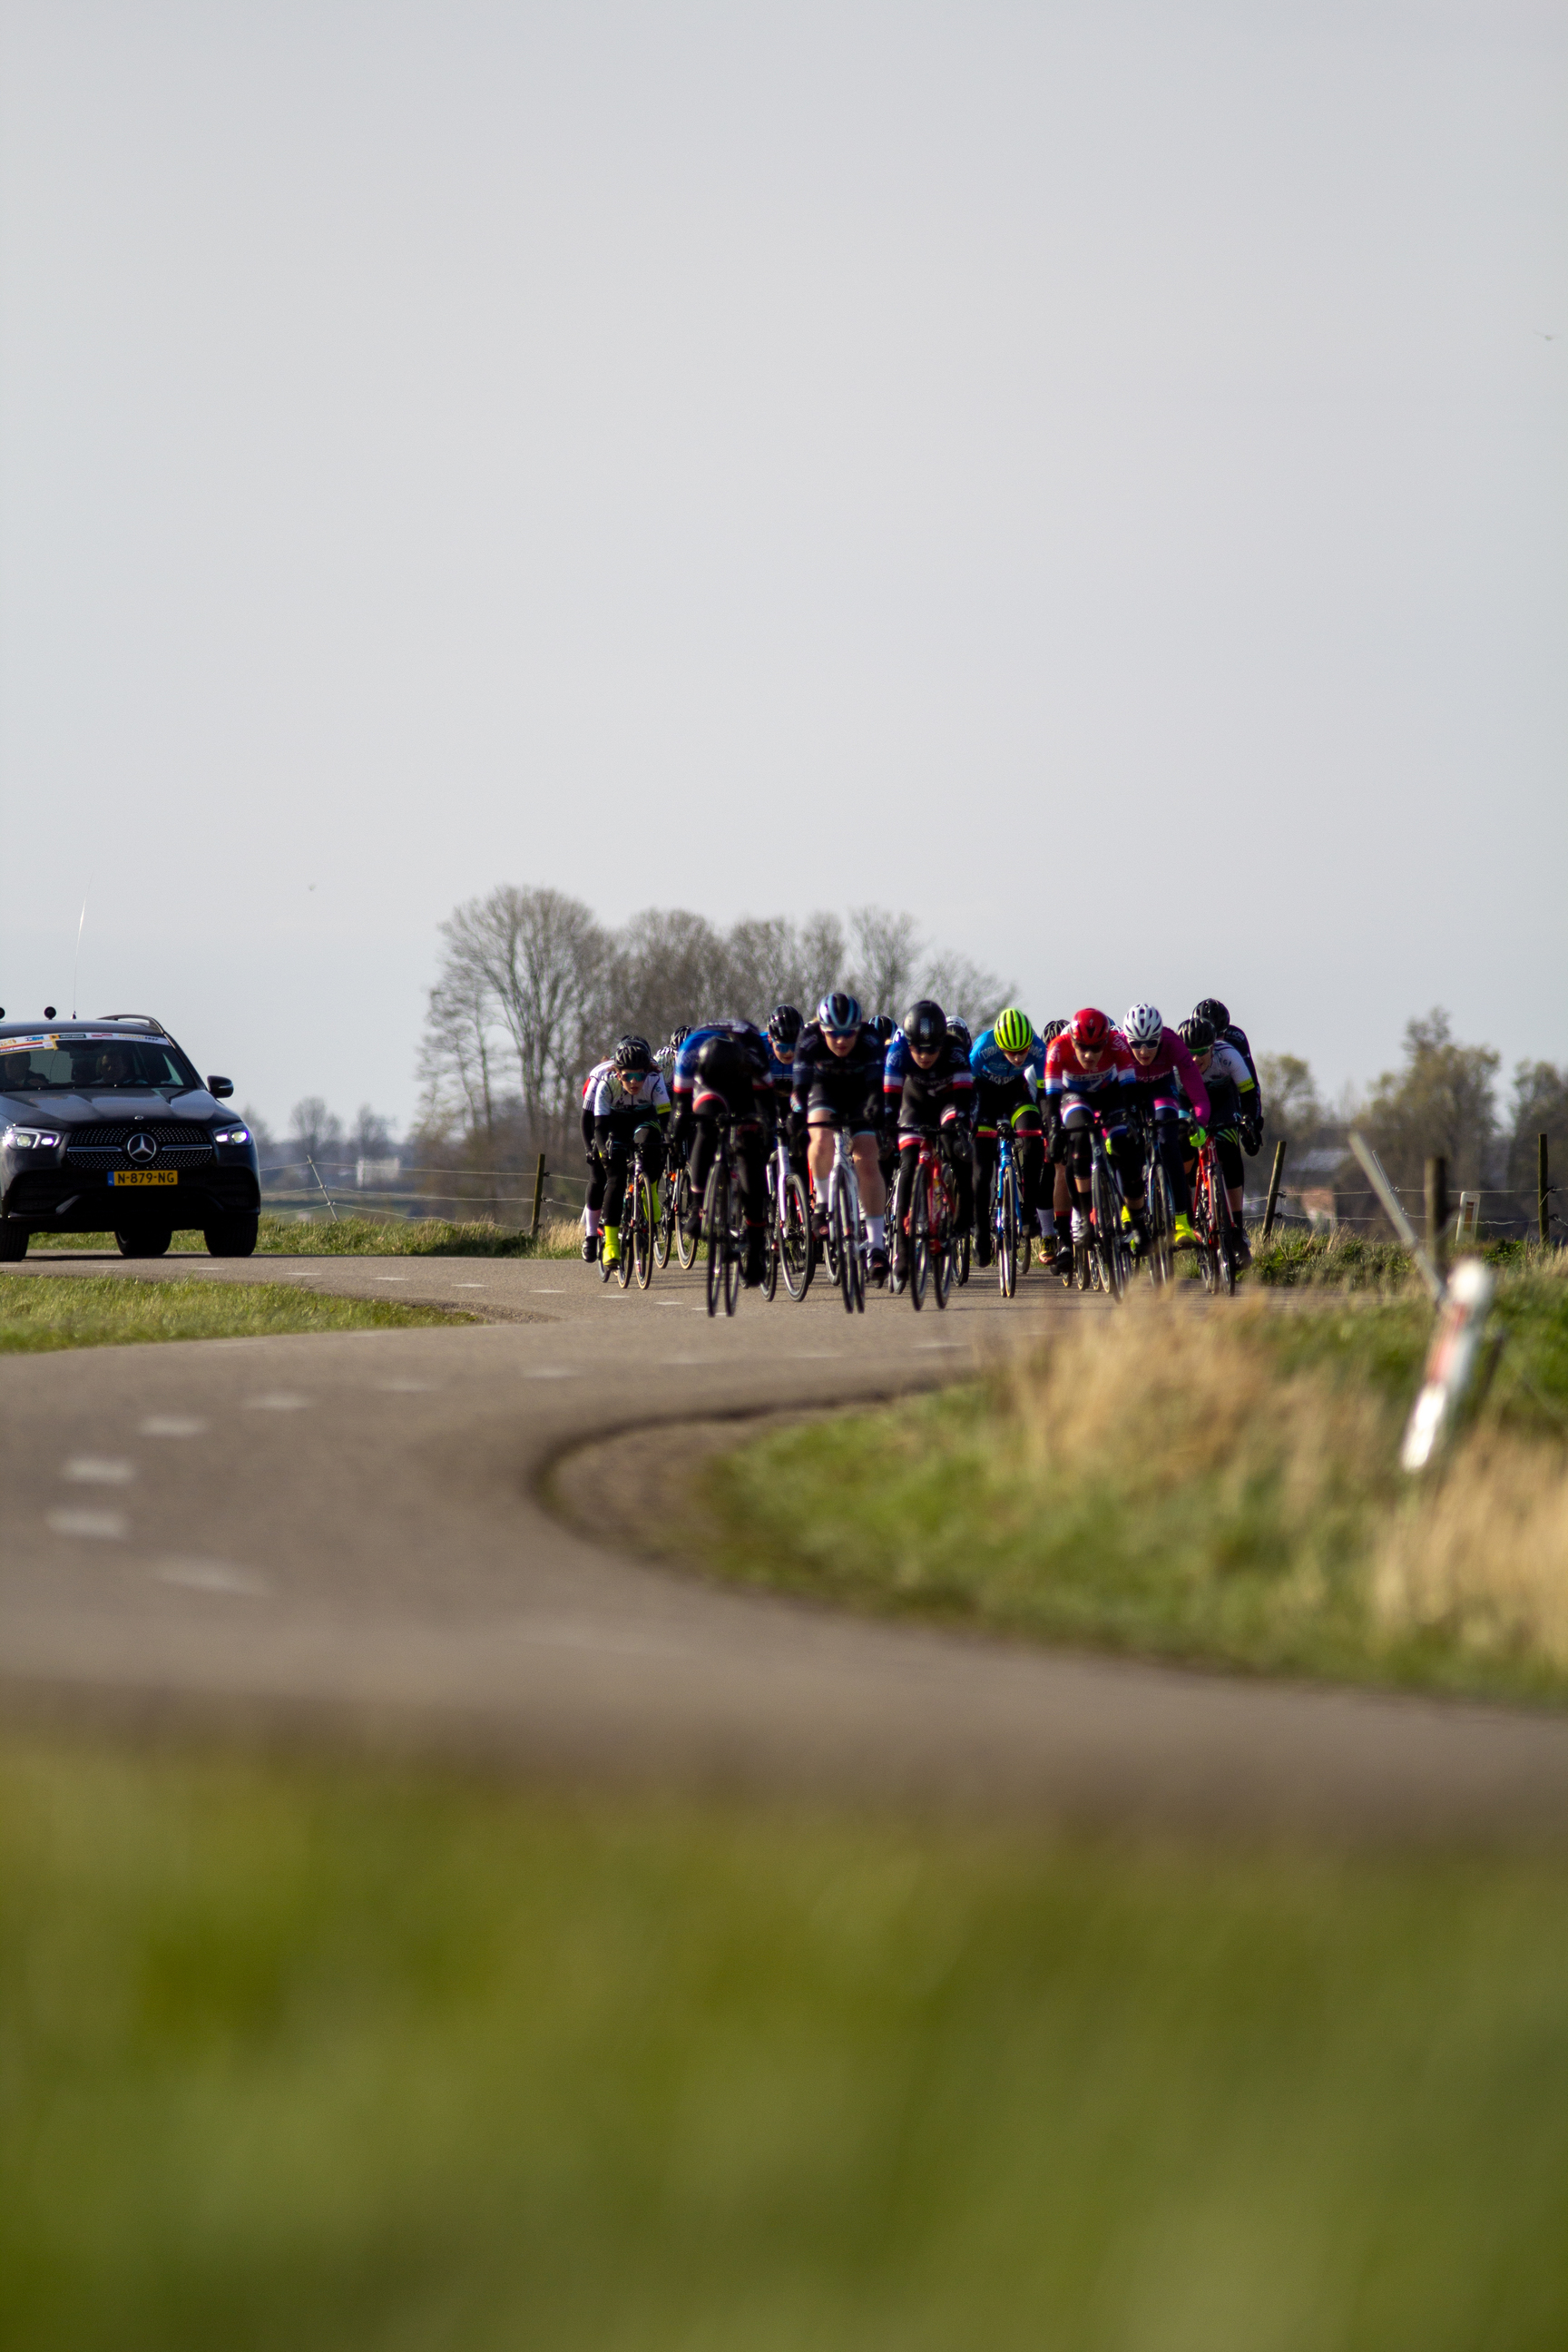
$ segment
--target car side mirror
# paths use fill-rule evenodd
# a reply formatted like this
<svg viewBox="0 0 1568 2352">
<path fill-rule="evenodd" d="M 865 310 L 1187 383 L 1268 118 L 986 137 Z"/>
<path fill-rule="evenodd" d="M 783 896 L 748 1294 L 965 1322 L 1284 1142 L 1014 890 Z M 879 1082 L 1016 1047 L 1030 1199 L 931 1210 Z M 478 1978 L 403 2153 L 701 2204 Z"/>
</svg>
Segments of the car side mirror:
<svg viewBox="0 0 1568 2352">
<path fill-rule="evenodd" d="M 208 1092 L 216 1098 L 221 1100 L 231 1097 L 235 1091 L 233 1081 L 227 1077 L 215 1075 L 207 1077 L 206 1084 Z"/>
</svg>

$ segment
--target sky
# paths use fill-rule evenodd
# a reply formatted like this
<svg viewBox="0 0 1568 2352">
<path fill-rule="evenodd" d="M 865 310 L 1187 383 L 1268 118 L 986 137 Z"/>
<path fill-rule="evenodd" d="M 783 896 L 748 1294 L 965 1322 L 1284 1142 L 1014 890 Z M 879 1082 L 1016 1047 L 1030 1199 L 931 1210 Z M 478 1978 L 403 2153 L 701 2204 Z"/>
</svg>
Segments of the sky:
<svg viewBox="0 0 1568 2352">
<path fill-rule="evenodd" d="M 1223 994 L 1260 1049 L 1303 1053 L 1331 1092 L 1393 1064 L 1407 1018 L 1436 1003 L 1506 1056 L 1568 1060 L 1568 8 L 1531 0 L 928 3 L 358 0 L 0 0 L 0 991 L 8 1012 L 150 1010 L 279 1129 L 301 1095 L 407 1120 L 441 919 L 500 881 L 563 888 L 613 922 L 654 903 L 736 917 L 880 902 L 1015 982 L 1034 1015 Z"/>
</svg>

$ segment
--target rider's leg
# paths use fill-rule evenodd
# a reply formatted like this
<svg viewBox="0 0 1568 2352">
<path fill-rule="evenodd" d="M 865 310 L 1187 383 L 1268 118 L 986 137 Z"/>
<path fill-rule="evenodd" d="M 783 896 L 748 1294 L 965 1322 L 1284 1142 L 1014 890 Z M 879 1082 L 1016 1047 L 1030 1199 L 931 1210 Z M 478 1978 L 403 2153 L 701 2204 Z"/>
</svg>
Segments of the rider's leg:
<svg viewBox="0 0 1568 2352">
<path fill-rule="evenodd" d="M 761 1119 L 738 1122 L 734 1130 L 740 1162 L 739 1185 L 747 1244 L 744 1278 L 749 1286 L 763 1280 L 765 1268 L 766 1146 Z"/>
<path fill-rule="evenodd" d="M 1071 1189 L 1072 1227 L 1075 1238 L 1086 1228 L 1091 1187 L 1092 1154 L 1091 1136 L 1093 1114 L 1086 1102 L 1069 1102 L 1061 1116 L 1066 1150 L 1066 1175 Z"/>
<path fill-rule="evenodd" d="M 830 1109 L 820 1108 L 808 1111 L 808 1139 L 807 1156 L 814 1205 L 826 1217 L 828 1181 L 835 1156 L 835 1136 L 837 1124 L 836 1116 Z"/>
<path fill-rule="evenodd" d="M 690 1192 L 690 1203 L 688 1220 L 689 1230 L 695 1231 L 699 1223 L 703 1195 L 717 1147 L 718 1135 L 717 1114 L 724 1107 L 720 1099 L 710 1095 L 698 1097 L 695 1107 L 695 1127 L 688 1164 Z"/>
<path fill-rule="evenodd" d="M 942 1128 L 942 1140 L 956 1182 L 958 1200 L 958 1230 L 961 1234 L 967 1229 L 973 1218 L 975 1204 L 975 1181 L 973 1148 L 968 1130 L 960 1121 L 949 1121 Z"/>
<path fill-rule="evenodd" d="M 879 1139 L 875 1131 L 867 1129 L 854 1134 L 851 1150 L 860 1192 L 862 1213 L 867 1227 L 869 1245 L 873 1252 L 885 1253 L 886 1191 L 879 1165 Z"/>
<path fill-rule="evenodd" d="M 899 1163 L 896 1178 L 893 1206 L 893 1263 L 896 1270 L 902 1271 L 907 1261 L 907 1227 L 920 1154 L 921 1138 L 918 1131 L 901 1131 L 900 1135 Z"/>
<path fill-rule="evenodd" d="M 1037 1223 L 1039 1231 L 1048 1237 L 1052 1228 L 1049 1210 L 1038 1216 L 1044 1155 L 1044 1146 L 1038 1113 L 1031 1107 L 1015 1113 L 1013 1123 L 1016 1153 L 1019 1161 L 1023 1211 L 1026 1227 L 1032 1230 Z"/>
<path fill-rule="evenodd" d="M 998 1150 L 995 1125 L 981 1125 L 975 1132 L 973 1155 L 975 1173 L 974 1191 L 975 1240 L 976 1263 L 983 1268 L 990 1265 L 993 1254 L 992 1238 Z"/>
</svg>

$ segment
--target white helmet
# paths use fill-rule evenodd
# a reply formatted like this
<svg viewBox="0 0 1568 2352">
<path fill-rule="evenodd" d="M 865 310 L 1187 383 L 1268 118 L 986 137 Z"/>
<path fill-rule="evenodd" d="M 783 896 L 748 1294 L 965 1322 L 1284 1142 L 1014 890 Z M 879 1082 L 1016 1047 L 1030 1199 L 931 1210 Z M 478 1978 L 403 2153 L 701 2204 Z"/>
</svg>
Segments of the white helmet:
<svg viewBox="0 0 1568 2352">
<path fill-rule="evenodd" d="M 1122 1024 L 1123 1034 L 1130 1045 L 1156 1045 L 1162 1041 L 1164 1024 L 1160 1011 L 1152 1003 L 1142 1002 L 1131 1006 Z"/>
</svg>

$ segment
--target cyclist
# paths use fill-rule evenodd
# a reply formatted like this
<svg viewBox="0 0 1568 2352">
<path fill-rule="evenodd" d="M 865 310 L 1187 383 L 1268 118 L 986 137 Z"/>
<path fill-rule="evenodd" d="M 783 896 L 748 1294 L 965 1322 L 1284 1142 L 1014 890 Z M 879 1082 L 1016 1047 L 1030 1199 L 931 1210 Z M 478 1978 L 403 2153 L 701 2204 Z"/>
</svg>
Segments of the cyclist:
<svg viewBox="0 0 1568 2352">
<path fill-rule="evenodd" d="M 584 1085 L 582 1117 L 584 1146 L 590 1178 L 584 1214 L 583 1257 L 592 1264 L 602 1251 L 606 1264 L 615 1265 L 619 1258 L 619 1234 L 629 1157 L 635 1154 L 657 1179 L 663 1163 L 663 1127 L 670 1117 L 671 1102 L 663 1075 L 657 1069 L 647 1041 L 630 1034 L 618 1040 L 612 1055 L 595 1066 Z"/>
<path fill-rule="evenodd" d="M 975 1081 L 976 1186 L 976 1258 L 982 1268 L 991 1264 L 993 1205 L 999 1156 L 998 1128 L 1005 1120 L 1013 1131 L 1021 1182 L 1022 1212 L 1026 1232 L 1035 1229 L 1045 1148 L 1037 1089 L 1044 1074 L 1045 1047 L 1021 1007 L 1008 1006 L 973 1045 L 968 1056 Z M 1045 1238 L 1052 1238 L 1053 1220 L 1049 1210 L 1038 1215 L 1038 1228 Z"/>
<path fill-rule="evenodd" d="M 1195 1151 L 1206 1139 L 1205 1125 L 1213 1135 L 1228 1202 L 1238 1237 L 1237 1261 L 1242 1267 L 1252 1262 L 1243 1215 L 1245 1170 L 1240 1138 L 1244 1121 L 1250 1129 L 1256 1118 L 1257 1087 L 1241 1053 L 1226 1040 L 1216 1039 L 1211 1021 L 1195 1013 L 1181 1024 L 1181 1034 L 1204 1080 L 1210 1108 L 1208 1122 L 1198 1117 L 1194 1104 L 1190 1140 L 1194 1153 L 1185 1163 L 1189 1181 L 1195 1163 Z"/>
<path fill-rule="evenodd" d="M 742 1279 L 748 1288 L 759 1285 L 764 1277 L 766 1192 L 762 1094 L 765 1095 L 770 1071 L 769 1049 L 761 1031 L 750 1021 L 732 1019 L 689 1029 L 677 1055 L 674 1088 L 679 1137 L 691 1139 L 688 1164 L 691 1200 L 684 1228 L 689 1239 L 699 1238 L 701 1223 L 700 1204 L 719 1140 L 719 1119 L 729 1116 L 740 1158 L 740 1192 L 746 1235 Z"/>
<path fill-rule="evenodd" d="M 879 1163 L 878 1131 L 882 1114 L 881 1083 L 884 1055 L 874 1024 L 866 1020 L 857 998 L 841 989 L 824 995 L 814 1022 L 804 1024 L 796 1040 L 791 1097 L 792 1127 L 796 1137 L 805 1132 L 817 1233 L 826 1231 L 827 1185 L 833 1164 L 835 1131 L 848 1130 L 869 1246 L 869 1277 L 879 1286 L 887 1280 L 888 1262 L 885 1236 L 886 1190 Z"/>
<path fill-rule="evenodd" d="M 882 1089 L 889 1118 L 896 1121 L 899 1139 L 899 1164 L 894 1211 L 894 1267 L 900 1280 L 907 1267 L 907 1227 L 923 1133 L 939 1130 L 958 1185 L 958 1234 L 971 1226 L 973 1216 L 973 1155 L 969 1125 L 975 1081 L 960 1043 L 950 1037 L 942 1007 L 928 997 L 912 1004 L 887 1052 Z"/>
<path fill-rule="evenodd" d="M 1194 1238 L 1190 1214 L 1190 1192 L 1183 1158 L 1183 1110 L 1187 1105 L 1201 1127 L 1210 1119 L 1209 1099 L 1200 1069 L 1180 1032 L 1166 1027 L 1157 1008 L 1145 1001 L 1131 1006 L 1121 1027 L 1137 1070 L 1135 1098 L 1142 1116 L 1152 1124 L 1170 1190 L 1174 1215 L 1173 1240 L 1189 1244 Z"/>
<path fill-rule="evenodd" d="M 1141 1169 L 1138 1153 L 1126 1124 L 1135 1082 L 1135 1066 L 1126 1043 L 1100 1009 L 1086 1006 L 1050 1041 L 1045 1058 L 1045 1092 L 1053 1130 L 1053 1159 L 1057 1160 L 1056 1207 L 1058 1238 L 1063 1216 L 1070 1207 L 1070 1234 L 1075 1243 L 1088 1235 L 1092 1154 L 1091 1128 L 1098 1114 L 1140 1248 L 1146 1239 Z M 1058 1269 L 1071 1265 L 1071 1250 L 1058 1240 Z"/>
<path fill-rule="evenodd" d="M 1247 1065 L 1256 1089 L 1256 1104 L 1243 1104 L 1244 1116 L 1239 1129 L 1242 1143 L 1248 1156 L 1256 1156 L 1260 1146 L 1265 1116 L 1260 1076 L 1245 1030 L 1231 1022 L 1228 1007 L 1220 999 L 1205 999 L 1194 1007 L 1194 1017 L 1209 1020 L 1215 1031 L 1216 1043 L 1226 1043 L 1238 1053 Z"/>
</svg>

